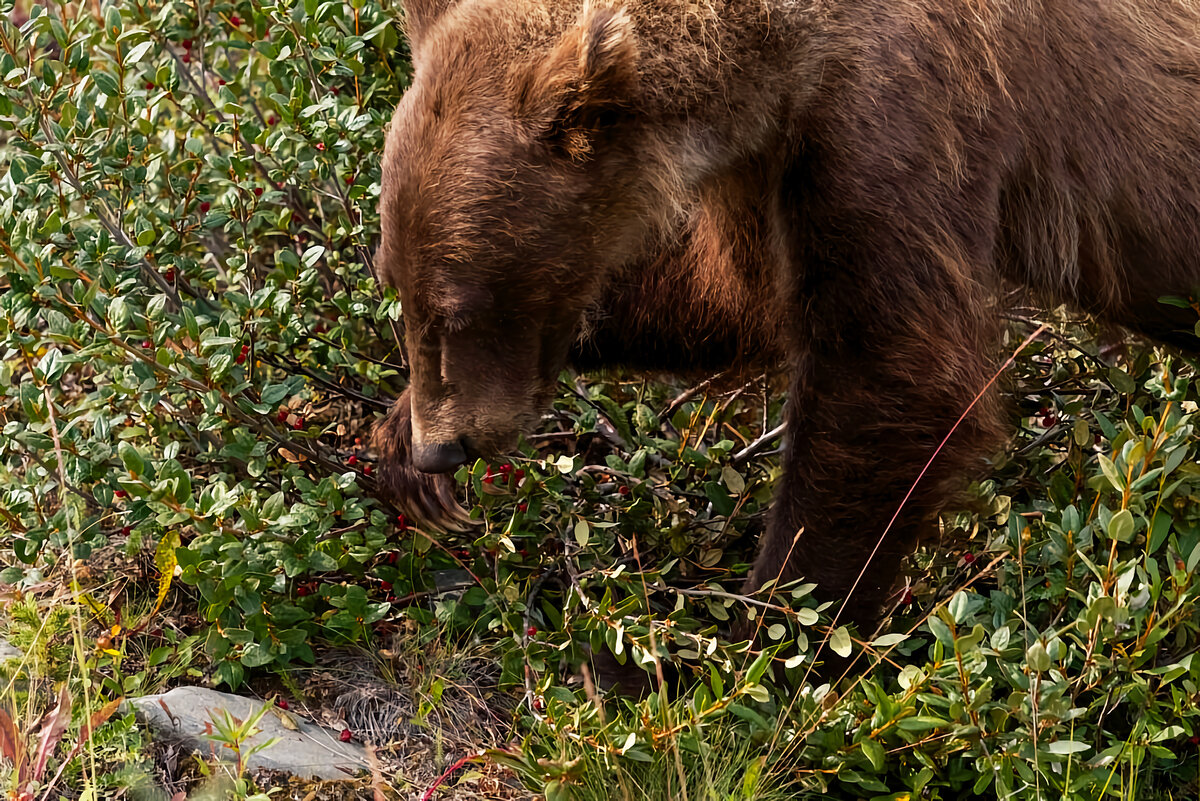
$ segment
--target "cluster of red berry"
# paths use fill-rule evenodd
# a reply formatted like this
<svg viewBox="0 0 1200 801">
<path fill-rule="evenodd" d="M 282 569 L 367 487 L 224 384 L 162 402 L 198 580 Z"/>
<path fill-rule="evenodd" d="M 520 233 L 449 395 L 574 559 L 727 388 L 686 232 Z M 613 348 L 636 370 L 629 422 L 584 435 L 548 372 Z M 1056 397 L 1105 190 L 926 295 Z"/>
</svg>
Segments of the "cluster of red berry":
<svg viewBox="0 0 1200 801">
<path fill-rule="evenodd" d="M 297 415 L 292 415 L 285 409 L 280 409 L 276 417 L 277 423 L 289 425 L 293 430 L 300 430 L 304 428 L 305 422 L 304 417 Z"/>
<path fill-rule="evenodd" d="M 357 454 L 352 454 L 346 459 L 346 464 L 351 467 L 357 466 L 361 461 Z M 363 465 L 362 470 L 363 474 L 368 476 L 372 475 L 373 471 L 372 465 L 368 463 Z"/>
<path fill-rule="evenodd" d="M 1054 409 L 1048 403 L 1041 408 L 1040 413 L 1042 415 L 1041 424 L 1042 428 L 1052 428 L 1058 421 L 1058 419 Z"/>
<path fill-rule="evenodd" d="M 498 476 L 505 484 L 509 483 L 510 479 L 514 479 L 519 484 L 525 477 L 525 471 L 522 469 L 514 469 L 512 463 L 501 463 L 495 472 L 488 466 L 482 479 L 483 484 L 493 484 Z"/>
<path fill-rule="evenodd" d="M 244 364 L 250 352 L 250 344 L 243 344 L 238 356 L 235 359 L 236 364 L 240 365 Z"/>
</svg>

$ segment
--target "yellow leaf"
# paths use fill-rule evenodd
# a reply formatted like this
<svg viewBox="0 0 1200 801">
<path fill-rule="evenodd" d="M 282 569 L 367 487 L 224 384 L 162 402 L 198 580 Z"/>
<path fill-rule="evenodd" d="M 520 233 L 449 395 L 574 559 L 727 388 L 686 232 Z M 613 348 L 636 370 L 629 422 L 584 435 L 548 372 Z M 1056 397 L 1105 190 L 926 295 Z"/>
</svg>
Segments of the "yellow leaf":
<svg viewBox="0 0 1200 801">
<path fill-rule="evenodd" d="M 78 600 L 84 603 L 96 618 L 106 623 L 112 619 L 113 615 L 110 609 L 101 601 L 97 599 L 89 593 L 83 592 L 77 595 Z"/>
<path fill-rule="evenodd" d="M 180 539 L 177 531 L 169 531 L 158 543 L 155 554 L 155 565 L 159 572 L 158 592 L 152 615 L 158 612 L 172 583 L 177 562 L 175 551 L 180 544 Z"/>
</svg>

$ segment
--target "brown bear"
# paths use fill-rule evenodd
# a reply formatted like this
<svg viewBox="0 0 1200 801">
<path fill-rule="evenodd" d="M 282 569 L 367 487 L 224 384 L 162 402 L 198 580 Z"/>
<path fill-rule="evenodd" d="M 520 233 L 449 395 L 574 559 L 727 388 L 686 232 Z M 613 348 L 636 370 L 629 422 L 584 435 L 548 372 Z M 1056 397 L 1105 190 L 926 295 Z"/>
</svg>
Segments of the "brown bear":
<svg viewBox="0 0 1200 801">
<path fill-rule="evenodd" d="M 441 518 L 455 505 L 432 474 L 511 448 L 549 402 L 564 364 L 696 369 L 766 361 L 785 362 L 790 376 L 784 475 L 750 583 L 806 576 L 826 599 L 845 599 L 844 619 L 870 623 L 888 596 L 900 561 L 951 490 L 973 473 L 1004 430 L 1000 403 L 988 393 L 934 460 L 872 559 L 870 554 L 950 427 L 997 371 L 997 296 L 1013 284 L 1162 340 L 1194 349 L 1194 313 L 1158 302 L 1161 295 L 1187 295 L 1200 281 L 1200 5 L 1176 0 L 633 0 L 408 0 L 407 23 L 416 75 L 394 114 L 384 154 L 379 262 L 383 279 L 399 289 L 406 317 L 412 383 L 375 434 L 386 485 L 424 517 Z"/>
</svg>

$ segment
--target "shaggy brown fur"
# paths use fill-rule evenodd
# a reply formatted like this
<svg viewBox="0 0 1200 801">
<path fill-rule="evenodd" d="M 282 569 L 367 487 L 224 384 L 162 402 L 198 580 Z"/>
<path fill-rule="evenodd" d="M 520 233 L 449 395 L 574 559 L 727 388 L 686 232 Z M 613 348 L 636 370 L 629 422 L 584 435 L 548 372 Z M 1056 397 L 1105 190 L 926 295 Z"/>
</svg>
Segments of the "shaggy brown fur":
<svg viewBox="0 0 1200 801">
<path fill-rule="evenodd" d="M 636 0 L 612 6 L 574 0 L 422 0 L 408 5 L 416 78 L 395 113 L 384 159 L 382 271 L 405 301 L 413 386 L 377 438 L 402 493 L 428 493 L 436 484 L 411 468 L 448 469 L 457 459 L 506 450 L 549 400 L 571 347 L 585 364 L 622 362 L 654 368 L 696 367 L 742 360 L 786 358 L 791 371 L 786 472 L 750 583 L 806 575 L 828 599 L 846 597 L 877 539 L 940 440 L 995 370 L 995 293 L 1010 282 L 1167 341 L 1194 348 L 1193 315 L 1156 302 L 1162 294 L 1187 294 L 1200 280 L 1200 6 L 1192 0 Z M 935 461 L 847 605 L 850 619 L 871 621 L 922 525 L 1003 433 L 998 402 L 989 396 Z"/>
</svg>

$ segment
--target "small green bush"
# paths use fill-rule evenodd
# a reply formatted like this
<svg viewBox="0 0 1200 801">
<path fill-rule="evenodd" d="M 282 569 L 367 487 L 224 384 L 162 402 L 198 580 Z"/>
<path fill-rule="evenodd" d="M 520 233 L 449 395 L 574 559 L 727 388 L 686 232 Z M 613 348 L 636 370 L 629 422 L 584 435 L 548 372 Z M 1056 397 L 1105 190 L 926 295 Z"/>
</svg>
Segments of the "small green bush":
<svg viewBox="0 0 1200 801">
<path fill-rule="evenodd" d="M 800 583 L 748 600 L 739 590 L 779 469 L 775 456 L 739 454 L 779 420 L 780 400 L 767 380 L 675 398 L 680 387 L 615 376 L 568 382 L 545 431 L 510 461 L 460 470 L 462 499 L 484 522 L 465 536 L 419 530 L 374 496 L 370 456 L 361 438 L 403 383 L 402 315 L 395 294 L 377 284 L 372 263 L 383 132 L 409 70 L 395 10 L 372 2 L 127 2 L 95 8 L 0 6 L 0 258 L 5 292 L 0 300 L 0 582 L 29 589 L 103 553 L 151 554 L 157 578 L 120 617 L 85 582 L 73 590 L 105 644 L 71 675 L 107 700 L 157 683 L 122 666 L 131 652 L 164 682 L 188 671 L 236 688 L 251 674 L 310 663 L 321 644 L 377 644 L 404 625 L 415 636 L 481 641 L 495 653 L 504 686 L 522 693 L 521 748 L 491 754 L 550 798 L 699 797 L 965 798 L 1174 798 L 1196 795 L 1199 677 L 1195 570 L 1200 559 L 1200 474 L 1195 455 L 1195 364 L 1154 350 L 1113 348 L 1087 330 L 1061 322 L 1022 353 L 1009 383 L 1022 429 L 963 512 L 942 518 L 943 540 L 915 555 L 912 580 L 881 636 L 830 626 L 830 609 Z M 648 699 L 601 703 L 564 677 L 590 651 L 605 651 L 673 678 Z M 191 665 L 191 639 L 156 631 L 154 609 L 196 610 L 205 661 Z M 725 622 L 747 612 L 761 625 L 757 647 L 722 639 Z M 846 681 L 810 672 L 818 651 L 856 659 Z M 437 579 L 466 583 L 462 594 L 434 594 Z"/>
</svg>

